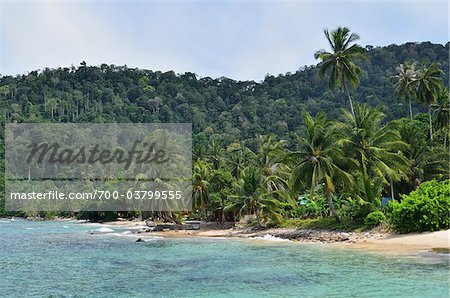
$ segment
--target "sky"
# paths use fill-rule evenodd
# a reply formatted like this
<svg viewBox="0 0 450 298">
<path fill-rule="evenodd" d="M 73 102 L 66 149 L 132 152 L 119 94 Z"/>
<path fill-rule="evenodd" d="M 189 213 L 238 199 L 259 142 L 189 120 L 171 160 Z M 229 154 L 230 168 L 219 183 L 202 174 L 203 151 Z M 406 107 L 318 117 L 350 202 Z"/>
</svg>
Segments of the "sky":
<svg viewBox="0 0 450 298">
<path fill-rule="evenodd" d="M 90 65 L 111 64 L 165 71 L 173 70 L 177 73 L 193 72 L 202 77 L 209 76 L 215 78 L 224 76 L 239 80 L 249 80 L 262 81 L 267 74 L 277 75 L 281 73 L 294 72 L 304 65 L 316 64 L 313 53 L 328 46 L 322 29 L 346 26 L 361 36 L 358 44 L 378 46 L 427 41 L 444 44 L 449 40 L 449 8 L 446 0 L 426 1 L 381 0 L 357 1 L 172 1 L 60 1 L 17 1 L 1 0 L 0 75 L 22 74 L 47 67 L 67 67 L 85 61 Z"/>
</svg>

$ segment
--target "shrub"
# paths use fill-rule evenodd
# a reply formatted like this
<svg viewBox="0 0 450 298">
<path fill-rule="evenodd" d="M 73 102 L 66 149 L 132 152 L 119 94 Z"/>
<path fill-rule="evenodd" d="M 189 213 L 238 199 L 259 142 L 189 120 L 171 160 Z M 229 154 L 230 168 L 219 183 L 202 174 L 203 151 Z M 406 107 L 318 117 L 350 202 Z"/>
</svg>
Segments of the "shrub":
<svg viewBox="0 0 450 298">
<path fill-rule="evenodd" d="M 386 220 L 386 216 L 380 211 L 374 211 L 370 213 L 369 213 L 365 219 L 364 223 L 367 228 L 372 228 L 379 225 L 384 221 Z"/>
<path fill-rule="evenodd" d="M 422 184 L 414 191 L 407 195 L 403 195 L 400 203 L 396 201 L 391 201 L 387 207 L 388 217 L 395 230 L 402 233 L 426 231 L 434 231 L 449 228 L 450 222 L 450 189 L 449 180 L 439 182 L 433 180 Z"/>
</svg>

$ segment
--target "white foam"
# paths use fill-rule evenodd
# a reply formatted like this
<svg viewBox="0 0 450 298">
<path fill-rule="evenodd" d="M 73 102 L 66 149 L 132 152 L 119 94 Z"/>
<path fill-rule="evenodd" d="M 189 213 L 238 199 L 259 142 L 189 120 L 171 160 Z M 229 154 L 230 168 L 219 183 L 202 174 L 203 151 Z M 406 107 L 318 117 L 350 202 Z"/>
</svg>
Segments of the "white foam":
<svg viewBox="0 0 450 298">
<path fill-rule="evenodd" d="M 288 239 L 281 238 L 268 234 L 267 234 L 263 236 L 259 236 L 250 238 L 251 239 L 258 240 L 262 240 L 277 241 L 282 242 L 287 241 L 291 241 Z"/>
<path fill-rule="evenodd" d="M 112 235 L 120 237 L 125 236 L 133 236 L 135 235 L 131 234 L 131 231 L 123 231 L 125 232 L 117 233 L 113 233 Z"/>
<path fill-rule="evenodd" d="M 103 227 L 97 229 L 94 231 L 102 233 L 107 233 L 114 232 L 114 230 L 109 228 Z"/>
<path fill-rule="evenodd" d="M 159 240 L 164 239 L 163 237 L 155 236 L 150 236 L 152 237 L 148 237 L 142 238 L 143 241 L 148 242 Z"/>
</svg>

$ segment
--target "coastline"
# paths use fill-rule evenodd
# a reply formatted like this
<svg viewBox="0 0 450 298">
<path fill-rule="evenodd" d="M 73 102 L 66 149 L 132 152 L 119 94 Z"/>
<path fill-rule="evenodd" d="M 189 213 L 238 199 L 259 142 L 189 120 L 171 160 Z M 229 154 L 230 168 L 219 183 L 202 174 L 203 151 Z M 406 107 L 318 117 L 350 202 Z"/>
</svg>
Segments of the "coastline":
<svg viewBox="0 0 450 298">
<path fill-rule="evenodd" d="M 216 238 L 214 237 L 249 239 L 254 238 L 264 240 L 289 240 L 293 242 L 304 243 L 319 243 L 338 248 L 345 248 L 369 251 L 395 255 L 405 255 L 423 252 L 437 252 L 445 254 L 450 254 L 450 229 L 432 232 L 404 234 L 400 234 L 381 232 L 348 232 L 313 230 L 299 230 L 292 228 L 278 228 L 255 231 L 247 228 L 213 229 L 185 230 L 149 231 L 144 221 L 115 221 L 100 223 L 106 227 L 114 227 L 134 230 L 133 232 L 137 239 L 150 236 L 167 237 L 203 237 Z"/>
<path fill-rule="evenodd" d="M 151 231 L 144 221 L 110 221 L 95 223 L 79 221 L 87 225 L 93 224 L 104 228 L 108 228 L 112 229 L 116 228 L 129 230 L 133 241 L 141 242 L 137 239 L 148 237 L 181 238 L 191 237 L 200 238 L 223 238 L 246 239 L 256 239 L 264 241 L 290 241 L 294 243 L 305 243 L 320 244 L 339 249 L 342 248 L 367 251 L 392 255 L 411 255 L 426 252 L 439 253 L 448 256 L 450 261 L 450 229 L 430 232 L 403 234 L 399 234 L 374 230 L 363 232 L 346 232 L 326 230 L 300 230 L 293 228 L 274 228 L 262 230 L 253 230 L 249 228 L 236 227 L 227 229 L 221 228 L 202 228 L 198 230 L 173 230 Z M 72 221 L 75 219 L 67 218 L 58 218 L 51 221 Z"/>
</svg>

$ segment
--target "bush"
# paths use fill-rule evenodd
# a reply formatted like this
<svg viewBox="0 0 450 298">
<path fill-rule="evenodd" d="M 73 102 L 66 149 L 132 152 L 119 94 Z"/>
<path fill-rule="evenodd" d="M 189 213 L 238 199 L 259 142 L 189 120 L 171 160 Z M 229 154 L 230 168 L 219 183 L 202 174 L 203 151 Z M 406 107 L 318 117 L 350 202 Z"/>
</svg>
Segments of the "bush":
<svg viewBox="0 0 450 298">
<path fill-rule="evenodd" d="M 369 213 L 365 219 L 364 223 L 367 228 L 374 228 L 374 227 L 379 225 L 386 220 L 386 216 L 380 211 L 374 211 L 370 213 Z"/>
<path fill-rule="evenodd" d="M 434 231 L 449 228 L 450 222 L 450 189 L 449 180 L 439 182 L 433 180 L 422 184 L 414 191 L 407 195 L 403 195 L 400 203 L 396 201 L 392 201 L 387 205 L 388 218 L 394 229 L 402 233 L 426 231 Z"/>
</svg>

